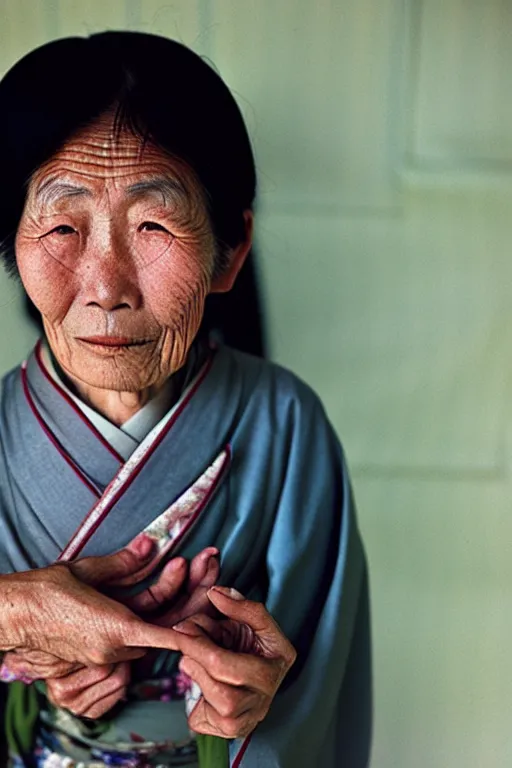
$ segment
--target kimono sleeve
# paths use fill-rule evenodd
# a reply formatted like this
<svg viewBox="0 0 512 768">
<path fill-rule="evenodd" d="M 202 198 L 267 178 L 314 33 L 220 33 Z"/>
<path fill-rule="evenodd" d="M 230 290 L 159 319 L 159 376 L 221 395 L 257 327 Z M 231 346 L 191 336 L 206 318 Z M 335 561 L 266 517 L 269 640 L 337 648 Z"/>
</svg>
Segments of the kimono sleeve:
<svg viewBox="0 0 512 768">
<path fill-rule="evenodd" d="M 362 768 L 368 765 L 371 727 L 371 671 L 367 573 L 364 553 L 357 527 L 352 492 L 342 449 L 318 399 L 311 393 L 306 400 L 294 404 L 292 440 L 287 441 L 288 461 L 274 525 L 267 552 L 268 590 L 266 606 L 297 650 L 297 661 L 274 700 L 266 718 L 246 741 L 234 740 L 230 748 L 231 765 L 243 768 L 296 768 L 314 766 L 321 768 Z"/>
</svg>

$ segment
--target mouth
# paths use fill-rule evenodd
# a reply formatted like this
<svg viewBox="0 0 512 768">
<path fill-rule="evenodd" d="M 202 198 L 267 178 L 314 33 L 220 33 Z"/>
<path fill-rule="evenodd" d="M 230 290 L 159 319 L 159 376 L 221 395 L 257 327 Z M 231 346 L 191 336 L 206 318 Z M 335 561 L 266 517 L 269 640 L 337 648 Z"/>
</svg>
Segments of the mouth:
<svg viewBox="0 0 512 768">
<path fill-rule="evenodd" d="M 129 349 L 136 347 L 142 347 L 150 344 L 152 340 L 146 339 L 135 339 L 128 337 L 104 336 L 91 336 L 89 337 L 76 337 L 77 341 L 99 352 L 104 351 L 111 352 Z"/>
</svg>

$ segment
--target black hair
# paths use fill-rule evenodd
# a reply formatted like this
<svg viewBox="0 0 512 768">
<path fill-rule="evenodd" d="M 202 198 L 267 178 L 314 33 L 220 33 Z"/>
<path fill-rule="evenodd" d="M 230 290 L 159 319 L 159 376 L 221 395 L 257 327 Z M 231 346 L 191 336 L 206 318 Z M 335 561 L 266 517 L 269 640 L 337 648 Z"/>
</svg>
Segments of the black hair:
<svg viewBox="0 0 512 768">
<path fill-rule="evenodd" d="M 216 273 L 225 268 L 228 251 L 244 239 L 245 231 L 243 212 L 253 206 L 256 184 L 254 158 L 246 128 L 238 107 L 228 88 L 211 66 L 184 45 L 160 36 L 145 33 L 112 31 L 96 34 L 86 38 L 72 37 L 51 42 L 30 52 L 10 69 L 0 83 L 0 255 L 10 273 L 17 274 L 14 242 L 25 199 L 27 184 L 35 170 L 51 157 L 71 136 L 112 108 L 116 110 L 116 130 L 128 128 L 143 141 L 151 141 L 168 153 L 182 159 L 193 169 L 203 188 L 217 245 Z"/>
</svg>

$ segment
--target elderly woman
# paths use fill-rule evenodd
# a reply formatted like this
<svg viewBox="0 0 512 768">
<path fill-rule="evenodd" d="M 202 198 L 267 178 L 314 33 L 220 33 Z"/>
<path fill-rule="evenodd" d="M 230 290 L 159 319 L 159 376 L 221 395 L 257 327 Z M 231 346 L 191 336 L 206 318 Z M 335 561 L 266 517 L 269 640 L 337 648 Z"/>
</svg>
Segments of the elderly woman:
<svg viewBox="0 0 512 768">
<path fill-rule="evenodd" d="M 212 348 L 199 332 L 206 296 L 230 290 L 251 247 L 255 171 L 250 143 L 236 103 L 216 72 L 184 46 L 153 35 L 115 32 L 54 42 L 31 53 L 15 65 L 0 84 L 2 168 L 0 187 L 0 237 L 3 259 L 41 313 L 45 335 L 25 363 L 3 378 L 0 417 L 0 648 L 3 654 L 2 677 L 8 684 L 5 730 L 11 764 L 31 766 L 175 765 L 228 766 L 360 766 L 367 760 L 352 749 L 354 694 L 354 656 L 364 564 L 342 452 L 315 394 L 288 371 L 224 347 Z"/>
</svg>

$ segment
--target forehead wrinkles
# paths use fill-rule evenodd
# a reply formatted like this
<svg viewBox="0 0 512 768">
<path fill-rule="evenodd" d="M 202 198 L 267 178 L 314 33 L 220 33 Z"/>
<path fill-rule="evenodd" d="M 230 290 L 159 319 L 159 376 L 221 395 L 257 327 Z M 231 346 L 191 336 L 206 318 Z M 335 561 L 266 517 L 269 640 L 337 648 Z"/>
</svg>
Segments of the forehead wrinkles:
<svg viewBox="0 0 512 768">
<path fill-rule="evenodd" d="M 168 174 L 176 175 L 176 169 L 171 161 L 167 161 L 156 152 L 145 151 L 141 154 L 140 150 L 129 151 L 125 149 L 120 151 L 104 151 L 100 146 L 96 151 L 89 145 L 76 145 L 63 148 L 34 175 L 39 179 L 43 176 L 78 173 L 89 178 L 120 178 L 142 174 Z"/>
<path fill-rule="evenodd" d="M 47 172 L 61 168 L 69 171 L 73 171 L 90 178 L 100 177 L 104 179 L 108 176 L 121 178 L 135 172 L 171 172 L 175 164 L 162 150 L 150 142 L 144 142 L 128 130 L 124 130 L 119 134 L 115 134 L 112 115 L 108 114 L 100 118 L 92 125 L 85 128 L 69 139 L 57 153 L 42 168 Z"/>
<path fill-rule="evenodd" d="M 208 220 L 207 205 L 202 187 L 193 170 L 178 158 L 172 157 L 150 142 L 145 143 L 127 131 L 115 136 L 110 122 L 99 121 L 97 125 L 87 128 L 67 141 L 62 148 L 37 170 L 30 182 L 30 193 L 36 197 L 36 206 L 41 209 L 61 203 L 74 205 L 76 201 L 86 197 L 111 204 L 110 194 L 120 194 L 134 201 L 143 198 L 163 205 L 185 214 L 187 219 L 192 218 L 196 227 Z M 53 193 L 53 187 L 60 185 L 78 186 L 82 191 L 76 195 Z"/>
</svg>

